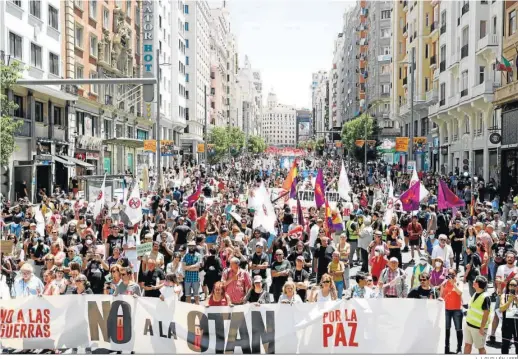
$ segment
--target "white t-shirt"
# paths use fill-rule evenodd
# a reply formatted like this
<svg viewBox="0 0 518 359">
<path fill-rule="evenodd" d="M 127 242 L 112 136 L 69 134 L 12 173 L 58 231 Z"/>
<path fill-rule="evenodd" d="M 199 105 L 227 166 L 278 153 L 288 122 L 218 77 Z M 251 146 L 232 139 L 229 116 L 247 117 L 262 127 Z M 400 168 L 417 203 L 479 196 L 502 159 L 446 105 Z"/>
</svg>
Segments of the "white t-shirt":
<svg viewBox="0 0 518 359">
<path fill-rule="evenodd" d="M 349 221 L 351 212 L 352 212 L 353 208 L 353 206 L 351 202 L 346 202 L 343 206 L 343 220 L 345 221 Z"/>
<path fill-rule="evenodd" d="M 439 257 L 443 259 L 444 264 L 445 268 L 450 268 L 450 258 L 453 258 L 453 251 L 451 247 L 452 246 L 447 245 L 443 248 L 439 245 L 435 246 L 434 247 L 432 253 L 432 259 Z"/>
<path fill-rule="evenodd" d="M 328 302 L 332 300 L 331 294 L 330 292 L 327 296 L 323 296 L 322 291 L 320 290 L 318 290 L 316 296 L 317 294 L 317 298 L 316 302 Z"/>
<path fill-rule="evenodd" d="M 309 245 L 310 247 L 314 247 L 315 245 L 316 240 L 317 240 L 320 229 L 320 227 L 316 224 L 312 226 L 310 232 Z"/>
<path fill-rule="evenodd" d="M 518 267 L 515 265 L 512 267 L 511 268 L 506 265 L 500 265 L 497 270 L 496 275 L 496 277 L 498 277 L 502 278 L 503 282 L 504 280 L 505 282 L 513 270 L 515 274 L 514 277 L 518 279 Z"/>
<path fill-rule="evenodd" d="M 174 300 L 175 301 L 179 301 L 183 294 L 182 290 L 182 286 L 178 285 L 173 285 L 175 286 L 163 286 L 160 290 L 161 293 L 164 297 L 164 299 L 168 299 L 170 298 Z"/>
</svg>

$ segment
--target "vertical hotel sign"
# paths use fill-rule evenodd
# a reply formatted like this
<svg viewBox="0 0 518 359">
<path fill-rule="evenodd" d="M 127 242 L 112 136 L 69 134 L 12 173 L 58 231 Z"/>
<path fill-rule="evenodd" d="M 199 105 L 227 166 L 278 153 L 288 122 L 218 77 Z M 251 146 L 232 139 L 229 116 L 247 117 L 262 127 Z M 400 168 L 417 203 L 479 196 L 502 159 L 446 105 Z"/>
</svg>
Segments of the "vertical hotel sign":
<svg viewBox="0 0 518 359">
<path fill-rule="evenodd" d="M 143 30 L 143 39 L 142 43 L 143 49 L 142 51 L 143 59 L 144 77 L 149 78 L 155 78 L 156 76 L 155 62 L 154 39 L 154 29 L 155 25 L 154 12 L 154 0 L 143 0 L 142 3 L 143 9 L 142 13 L 143 19 L 142 18 Z M 143 90 L 144 102 L 152 102 L 154 99 L 154 95 L 155 85 L 144 85 Z"/>
</svg>

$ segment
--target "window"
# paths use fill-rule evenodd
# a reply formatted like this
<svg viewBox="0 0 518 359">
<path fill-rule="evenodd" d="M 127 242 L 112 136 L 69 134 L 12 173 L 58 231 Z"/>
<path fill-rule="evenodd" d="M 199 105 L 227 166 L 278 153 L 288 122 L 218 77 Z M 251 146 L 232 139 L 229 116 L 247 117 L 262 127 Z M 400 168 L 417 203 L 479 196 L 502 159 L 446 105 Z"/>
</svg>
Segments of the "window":
<svg viewBox="0 0 518 359">
<path fill-rule="evenodd" d="M 482 84 L 484 82 L 485 74 L 485 68 L 484 66 L 480 66 L 479 69 L 479 84 Z"/>
<path fill-rule="evenodd" d="M 184 12 L 185 14 L 189 14 L 189 5 L 184 5 Z"/>
<path fill-rule="evenodd" d="M 52 54 L 54 53 L 49 53 L 49 72 L 54 75 L 59 76 L 59 59 L 58 55 Z"/>
<path fill-rule="evenodd" d="M 140 37 L 138 34 L 136 37 L 136 47 L 135 51 L 138 56 L 140 53 L 141 46 Z"/>
<path fill-rule="evenodd" d="M 390 37 L 390 29 L 386 28 L 387 29 L 381 29 L 381 36 L 382 38 L 386 38 Z"/>
<path fill-rule="evenodd" d="M 185 63 L 188 67 L 189 64 L 189 58 L 190 57 L 186 56 Z"/>
<path fill-rule="evenodd" d="M 189 31 L 189 23 L 187 22 L 186 21 L 184 25 L 185 31 Z"/>
<path fill-rule="evenodd" d="M 30 0 L 30 14 L 35 17 L 40 18 L 41 18 L 41 1 L 39 0 Z"/>
<path fill-rule="evenodd" d="M 480 21 L 480 26 L 479 39 L 480 39 L 484 38 L 487 34 L 487 31 L 486 26 L 487 22 L 483 20 Z"/>
<path fill-rule="evenodd" d="M 54 106 L 53 117 L 54 125 L 61 126 L 63 125 L 62 116 L 62 108 Z"/>
<path fill-rule="evenodd" d="M 390 46 L 387 46 L 383 47 L 382 51 L 383 55 L 389 55 L 391 54 L 391 50 Z"/>
<path fill-rule="evenodd" d="M 388 84 L 382 84 L 381 87 L 381 93 L 384 94 L 388 94 L 390 91 L 390 85 Z"/>
<path fill-rule="evenodd" d="M 23 60 L 22 59 L 22 38 L 14 33 L 10 32 L 9 37 L 10 55 L 17 59 Z"/>
<path fill-rule="evenodd" d="M 38 68 L 42 68 L 42 48 L 39 46 L 33 43 L 31 43 L 31 56 L 30 61 L 31 65 Z"/>
<path fill-rule="evenodd" d="M 75 68 L 75 78 L 78 79 L 84 79 L 84 67 L 76 63 Z"/>
<path fill-rule="evenodd" d="M 83 29 L 80 25 L 76 23 L 75 26 L 75 46 L 81 49 L 83 49 Z"/>
<path fill-rule="evenodd" d="M 97 37 L 93 35 L 90 35 L 90 56 L 97 58 L 98 50 L 98 46 Z"/>
<path fill-rule="evenodd" d="M 35 122 L 40 122 L 40 123 L 44 122 L 43 111 L 43 103 L 38 101 L 35 101 L 35 119 L 34 117 Z"/>
<path fill-rule="evenodd" d="M 384 10 L 382 11 L 381 12 L 381 19 L 390 19 L 391 17 L 391 11 L 389 10 Z"/>
<path fill-rule="evenodd" d="M 21 7 L 21 0 L 12 0 L 10 1 L 19 7 Z"/>
<path fill-rule="evenodd" d="M 81 10 L 83 10 L 83 1 L 85 0 L 74 0 L 74 3 L 75 7 Z"/>
<path fill-rule="evenodd" d="M 97 20 L 97 0 L 89 0 L 89 17 L 94 20 Z"/>
<path fill-rule="evenodd" d="M 444 46 L 441 46 L 440 51 L 440 58 L 441 62 L 444 61 L 445 61 L 446 57 L 446 45 L 442 45 Z"/>
<path fill-rule="evenodd" d="M 444 26 L 446 26 L 446 11 L 443 11 L 441 14 L 441 27 Z"/>
<path fill-rule="evenodd" d="M 497 17 L 495 16 L 494 15 L 493 19 L 492 34 L 495 35 L 497 34 Z"/>
<path fill-rule="evenodd" d="M 391 70 L 391 65 L 387 65 L 389 64 L 385 65 L 382 65 L 381 68 L 381 74 L 389 74 Z"/>
<path fill-rule="evenodd" d="M 188 48 L 189 48 L 189 40 L 187 39 L 185 39 L 185 47 Z"/>
<path fill-rule="evenodd" d="M 103 10 L 103 28 L 105 29 L 109 29 L 110 13 L 108 9 L 104 7 Z"/>
<path fill-rule="evenodd" d="M 441 102 L 445 101 L 445 100 L 446 94 L 445 96 L 446 85 L 445 83 L 441 83 L 440 86 L 440 100 Z M 441 105 L 443 105 L 442 103 Z"/>
<path fill-rule="evenodd" d="M 53 28 L 56 29 L 58 29 L 59 19 L 58 10 L 53 7 L 49 5 L 48 10 L 48 25 Z"/>
<path fill-rule="evenodd" d="M 135 10 L 135 21 L 136 25 L 140 26 L 141 18 L 140 9 L 138 5 L 137 6 Z"/>
<path fill-rule="evenodd" d="M 126 2 L 126 15 L 127 17 L 131 17 L 131 2 L 132 1 L 128 0 Z"/>
<path fill-rule="evenodd" d="M 429 46 L 427 43 L 425 46 L 425 58 L 427 59 L 429 56 Z"/>
<path fill-rule="evenodd" d="M 430 14 L 426 13 L 425 18 L 425 26 L 428 27 L 429 25 L 429 15 Z"/>
<path fill-rule="evenodd" d="M 429 90 L 429 78 L 425 77 L 425 92 L 428 92 Z"/>
<path fill-rule="evenodd" d="M 90 87 L 90 91 L 95 94 L 98 94 L 99 92 L 99 84 L 91 84 Z M 90 73 L 90 79 L 96 79 L 98 78 L 98 74 L 96 72 L 92 71 Z"/>
<path fill-rule="evenodd" d="M 159 27 L 161 30 L 162 26 L 162 18 L 159 14 Z"/>
<path fill-rule="evenodd" d="M 510 12 L 508 16 L 508 36 L 512 35 L 516 32 L 517 28 L 516 15 L 516 10 L 514 10 Z"/>
<path fill-rule="evenodd" d="M 189 82 L 189 74 L 187 74 L 189 73 L 185 74 L 185 81 L 188 82 Z"/>
<path fill-rule="evenodd" d="M 24 118 L 24 116 L 23 97 L 16 95 L 14 95 L 13 101 L 14 101 L 17 106 L 17 107 L 14 111 L 14 117 L 23 118 Z"/>
<path fill-rule="evenodd" d="M 467 90 L 468 88 L 468 70 L 462 72 L 461 82 L 462 80 L 461 87 L 462 85 L 462 90 Z"/>
</svg>

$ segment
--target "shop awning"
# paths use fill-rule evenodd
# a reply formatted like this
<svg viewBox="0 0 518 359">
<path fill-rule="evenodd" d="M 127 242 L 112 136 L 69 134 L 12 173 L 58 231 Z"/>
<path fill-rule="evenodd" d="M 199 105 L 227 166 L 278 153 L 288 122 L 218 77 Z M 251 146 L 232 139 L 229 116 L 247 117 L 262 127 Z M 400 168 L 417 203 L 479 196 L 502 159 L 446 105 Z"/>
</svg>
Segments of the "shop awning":
<svg viewBox="0 0 518 359">
<path fill-rule="evenodd" d="M 59 162 L 66 166 L 72 166 L 76 165 L 72 162 L 62 158 L 54 155 L 53 157 L 52 155 L 52 160 L 58 162 Z"/>
<path fill-rule="evenodd" d="M 52 87 L 43 85 L 24 85 L 21 87 L 24 87 L 32 90 L 38 92 L 46 94 L 53 97 L 61 99 L 67 101 L 77 101 L 78 97 L 56 89 Z"/>
<path fill-rule="evenodd" d="M 66 161 L 73 163 L 73 164 L 81 166 L 87 168 L 94 168 L 95 166 L 91 164 L 75 158 L 63 155 L 59 156 L 55 156 L 57 157 L 60 157 Z"/>
<path fill-rule="evenodd" d="M 139 139 L 127 138 L 111 138 L 109 139 L 103 140 L 103 144 L 108 145 L 116 145 L 133 148 L 143 148 L 144 146 L 144 141 Z"/>
</svg>

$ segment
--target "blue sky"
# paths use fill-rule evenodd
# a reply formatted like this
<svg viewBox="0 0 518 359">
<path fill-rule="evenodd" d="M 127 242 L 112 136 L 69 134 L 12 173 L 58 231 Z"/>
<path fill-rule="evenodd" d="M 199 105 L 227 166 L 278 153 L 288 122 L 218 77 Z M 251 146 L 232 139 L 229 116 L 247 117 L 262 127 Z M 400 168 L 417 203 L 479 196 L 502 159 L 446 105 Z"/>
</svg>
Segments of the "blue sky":
<svg viewBox="0 0 518 359">
<path fill-rule="evenodd" d="M 230 0 L 226 2 L 231 15 L 231 26 L 238 39 L 238 48 L 241 65 L 245 54 L 249 57 L 252 67 L 261 71 L 263 79 L 264 102 L 268 92 L 273 89 L 281 103 L 310 108 L 311 104 L 310 86 L 312 73 L 322 69 L 331 70 L 334 41 L 342 26 L 342 19 L 345 9 L 351 5 L 352 1 L 338 0 Z"/>
</svg>

